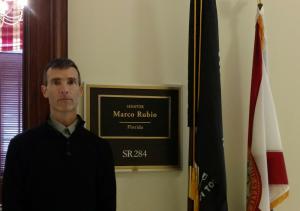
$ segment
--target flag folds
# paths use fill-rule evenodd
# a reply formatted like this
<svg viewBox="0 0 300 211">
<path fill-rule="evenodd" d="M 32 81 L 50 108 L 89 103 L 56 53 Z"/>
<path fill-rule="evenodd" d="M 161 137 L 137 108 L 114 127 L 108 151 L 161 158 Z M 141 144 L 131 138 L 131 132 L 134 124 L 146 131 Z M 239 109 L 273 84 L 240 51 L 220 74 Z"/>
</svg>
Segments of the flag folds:
<svg viewBox="0 0 300 211">
<path fill-rule="evenodd" d="M 188 125 L 190 129 L 189 154 L 189 184 L 188 211 L 227 211 L 226 180 L 225 171 L 223 141 L 222 123 L 221 100 L 220 75 L 219 58 L 218 21 L 215 0 L 190 0 L 189 45 L 189 80 L 188 84 L 189 98 Z"/>
<path fill-rule="evenodd" d="M 247 177 L 247 211 L 269 211 L 275 207 L 286 198 L 287 198 L 289 189 L 287 176 L 282 148 L 277 118 L 270 85 L 267 55 L 267 43 L 264 26 L 263 15 L 263 8 L 257 10 L 257 17 L 253 58 L 253 62 L 250 99 L 249 121 L 248 136 L 248 154 Z"/>
</svg>

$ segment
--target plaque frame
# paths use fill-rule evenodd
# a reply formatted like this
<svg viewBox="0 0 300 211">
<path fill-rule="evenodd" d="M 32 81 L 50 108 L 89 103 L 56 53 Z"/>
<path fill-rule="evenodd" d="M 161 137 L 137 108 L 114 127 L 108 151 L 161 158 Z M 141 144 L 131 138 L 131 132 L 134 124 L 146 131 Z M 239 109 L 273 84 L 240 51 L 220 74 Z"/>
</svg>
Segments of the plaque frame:
<svg viewBox="0 0 300 211">
<path fill-rule="evenodd" d="M 99 136 L 103 139 L 110 142 L 114 156 L 116 171 L 159 171 L 176 169 L 180 169 L 180 126 L 179 122 L 181 105 L 180 104 L 181 86 L 138 86 L 136 85 L 124 86 L 85 84 L 84 113 L 86 121 L 86 127 L 92 132 Z M 130 114 L 134 123 L 134 128 L 139 126 L 143 129 L 130 130 L 119 123 L 124 119 L 128 121 L 123 124 L 128 127 L 131 123 L 128 119 Z M 131 105 L 139 105 L 140 110 L 133 108 L 127 108 Z M 140 116 L 141 122 L 136 121 Z M 123 135 L 128 132 L 132 135 Z M 145 126 L 141 123 L 147 122 Z M 167 133 L 166 128 L 169 130 Z"/>
</svg>

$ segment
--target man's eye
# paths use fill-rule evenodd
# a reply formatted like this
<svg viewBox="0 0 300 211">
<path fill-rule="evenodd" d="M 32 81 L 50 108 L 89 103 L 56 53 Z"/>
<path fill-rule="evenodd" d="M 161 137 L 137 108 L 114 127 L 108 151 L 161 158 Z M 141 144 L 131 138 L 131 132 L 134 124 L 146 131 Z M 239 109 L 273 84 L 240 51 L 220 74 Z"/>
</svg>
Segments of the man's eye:
<svg viewBox="0 0 300 211">
<path fill-rule="evenodd" d="M 76 84 L 76 79 L 69 79 L 68 82 L 69 86 L 70 85 Z"/>
<path fill-rule="evenodd" d="M 60 85 L 61 81 L 59 80 L 54 80 L 51 82 L 55 85 Z"/>
</svg>

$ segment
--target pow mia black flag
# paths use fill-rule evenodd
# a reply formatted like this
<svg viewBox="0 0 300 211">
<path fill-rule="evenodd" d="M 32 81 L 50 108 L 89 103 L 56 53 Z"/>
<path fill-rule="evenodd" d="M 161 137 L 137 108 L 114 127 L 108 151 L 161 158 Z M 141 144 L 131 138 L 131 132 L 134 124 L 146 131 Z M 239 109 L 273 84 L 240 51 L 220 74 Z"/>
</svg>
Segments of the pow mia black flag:
<svg viewBox="0 0 300 211">
<path fill-rule="evenodd" d="M 222 124 L 221 97 L 219 55 L 218 24 L 216 4 L 216 0 L 191 0 L 190 5 L 189 47 L 189 88 L 189 100 L 188 125 L 190 129 L 189 154 L 189 188 L 188 211 L 227 211 L 226 181 L 224 157 Z"/>
</svg>

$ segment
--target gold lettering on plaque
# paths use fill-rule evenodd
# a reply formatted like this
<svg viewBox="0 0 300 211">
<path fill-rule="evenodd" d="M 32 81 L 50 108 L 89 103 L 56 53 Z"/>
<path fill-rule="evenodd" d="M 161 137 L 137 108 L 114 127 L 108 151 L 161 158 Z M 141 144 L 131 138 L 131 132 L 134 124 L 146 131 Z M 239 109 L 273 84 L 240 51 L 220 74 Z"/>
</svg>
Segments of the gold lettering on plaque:
<svg viewBox="0 0 300 211">
<path fill-rule="evenodd" d="M 141 111 L 137 111 L 137 117 L 144 118 L 157 118 L 158 117 L 157 113 L 150 111 L 151 112 L 147 111 L 143 112 Z"/>
<path fill-rule="evenodd" d="M 133 109 L 144 109 L 144 105 L 140 104 L 129 104 L 125 106 L 128 108 Z"/>
<path fill-rule="evenodd" d="M 113 111 L 113 118 L 118 117 L 116 118 L 120 117 L 124 118 L 125 117 L 131 117 L 131 118 L 135 117 L 135 114 L 133 113 L 122 112 L 118 110 L 119 111 Z"/>
<path fill-rule="evenodd" d="M 144 129 L 142 125 L 134 125 L 128 124 L 127 127 L 127 129 L 134 130 L 143 130 Z"/>
</svg>

